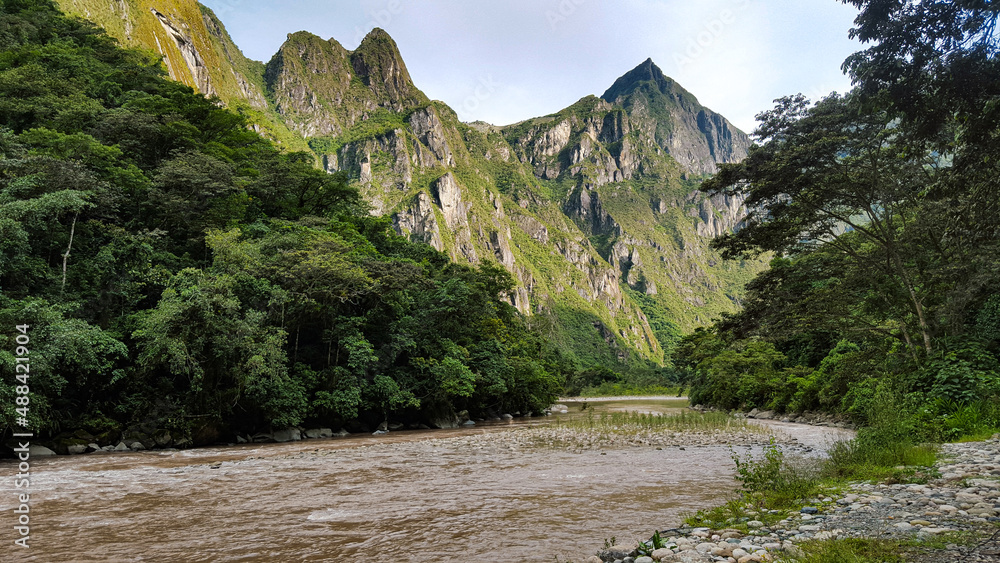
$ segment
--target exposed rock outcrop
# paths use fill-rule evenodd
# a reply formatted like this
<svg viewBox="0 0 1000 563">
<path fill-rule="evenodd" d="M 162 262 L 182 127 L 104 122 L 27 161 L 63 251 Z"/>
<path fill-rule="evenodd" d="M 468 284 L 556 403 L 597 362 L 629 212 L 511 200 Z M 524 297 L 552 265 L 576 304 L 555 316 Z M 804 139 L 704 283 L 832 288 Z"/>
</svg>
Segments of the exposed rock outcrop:
<svg viewBox="0 0 1000 563">
<path fill-rule="evenodd" d="M 421 144 L 430 149 L 434 158 L 449 166 L 455 166 L 454 158 L 450 149 L 449 149 L 444 128 L 436 111 L 433 107 L 427 107 L 416 111 L 410 116 L 409 123 L 414 134 Z M 415 153 L 419 155 L 416 159 L 422 167 L 434 166 L 434 161 L 428 159 L 428 155 L 422 151 L 423 147 L 415 146 Z"/>
<path fill-rule="evenodd" d="M 394 215 L 394 226 L 397 231 L 415 241 L 428 243 L 437 250 L 441 251 L 445 250 L 435 215 L 433 203 L 426 192 L 421 191 L 411 202 L 409 206 Z"/>
<path fill-rule="evenodd" d="M 190 73 L 194 78 L 198 90 L 208 96 L 216 95 L 217 93 L 211 81 L 209 70 L 194 44 L 192 38 L 178 25 L 173 22 L 170 18 L 154 9 L 150 9 L 169 36 L 173 40 L 180 51 Z M 169 67 L 169 60 L 166 61 Z"/>
</svg>

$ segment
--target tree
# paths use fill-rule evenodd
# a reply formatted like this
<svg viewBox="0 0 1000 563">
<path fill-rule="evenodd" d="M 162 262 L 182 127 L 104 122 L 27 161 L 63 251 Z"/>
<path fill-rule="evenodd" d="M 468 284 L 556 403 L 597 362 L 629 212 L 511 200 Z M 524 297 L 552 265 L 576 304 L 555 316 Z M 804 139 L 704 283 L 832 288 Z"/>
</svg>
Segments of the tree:
<svg viewBox="0 0 1000 563">
<path fill-rule="evenodd" d="M 704 183 L 701 190 L 714 194 L 745 195 L 749 212 L 743 229 L 716 239 L 713 244 L 729 258 L 771 252 L 801 254 L 825 247 L 850 259 L 854 268 L 887 276 L 898 286 L 906 304 L 893 304 L 898 325 L 908 339 L 908 326 L 915 325 L 926 353 L 933 351 L 935 315 L 927 310 L 932 288 L 925 282 L 922 244 L 924 237 L 937 247 L 944 243 L 918 222 L 927 187 L 942 165 L 930 153 L 908 151 L 906 134 L 886 113 L 864 113 L 856 98 L 833 95 L 811 107 L 802 95 L 779 99 L 775 109 L 758 116 L 762 124 L 755 134 L 763 143 L 752 148 L 747 159 L 739 164 L 724 165 L 717 176 Z"/>
</svg>

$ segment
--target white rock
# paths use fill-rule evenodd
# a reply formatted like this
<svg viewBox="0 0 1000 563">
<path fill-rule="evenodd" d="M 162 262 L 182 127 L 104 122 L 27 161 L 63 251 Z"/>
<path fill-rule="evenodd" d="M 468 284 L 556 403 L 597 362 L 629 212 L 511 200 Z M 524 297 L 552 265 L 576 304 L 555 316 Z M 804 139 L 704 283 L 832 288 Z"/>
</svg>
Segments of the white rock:
<svg viewBox="0 0 1000 563">
<path fill-rule="evenodd" d="M 54 451 L 46 447 L 39 445 L 29 445 L 29 457 L 40 457 L 53 456 L 58 455 Z"/>
<path fill-rule="evenodd" d="M 716 545 L 712 543 L 705 542 L 696 545 L 695 548 L 697 552 L 704 553 L 711 553 L 712 549 L 716 547 Z"/>
<path fill-rule="evenodd" d="M 666 557 L 668 561 L 673 558 L 673 551 L 667 548 L 663 548 L 655 550 L 651 553 L 652 560 L 656 561 L 663 561 Z"/>
</svg>

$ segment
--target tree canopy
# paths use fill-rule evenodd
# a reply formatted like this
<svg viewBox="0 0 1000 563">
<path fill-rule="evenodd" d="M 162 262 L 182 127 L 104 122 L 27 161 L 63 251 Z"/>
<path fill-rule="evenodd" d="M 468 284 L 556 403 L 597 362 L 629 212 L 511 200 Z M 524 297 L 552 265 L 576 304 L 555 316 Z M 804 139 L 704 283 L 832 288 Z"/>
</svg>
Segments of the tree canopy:
<svg viewBox="0 0 1000 563">
<path fill-rule="evenodd" d="M 878 387 L 889 388 L 913 401 L 914 409 L 940 422 L 975 401 L 997 405 L 1000 342 L 989 328 L 1000 289 L 1000 218 L 996 185 L 1000 90 L 996 24 L 999 7 L 983 1 L 846 0 L 860 9 L 851 35 L 867 45 L 843 64 L 855 82 L 853 91 L 812 102 L 799 95 L 780 98 L 772 110 L 760 113 L 755 145 L 744 162 L 722 166 L 718 175 L 702 184 L 703 192 L 744 197 L 749 214 L 739 230 L 713 241 L 730 259 L 772 253 L 772 268 L 751 282 L 743 311 L 720 320 L 711 331 L 687 337 L 679 348 L 679 363 L 694 366 L 701 375 L 693 398 L 718 404 L 800 410 L 814 407 L 861 414 Z"/>
<path fill-rule="evenodd" d="M 166 77 L 159 60 L 148 53 L 122 48 L 89 23 L 63 16 L 50 0 L 17 0 L 0 3 L 0 324 L 5 334 L 17 324 L 32 324 L 31 425 L 45 435 L 82 428 L 92 433 L 165 430 L 195 439 L 304 424 L 338 426 L 355 420 L 375 424 L 387 419 L 416 423 L 454 415 L 455 411 L 540 411 L 553 400 L 564 376 L 558 355 L 506 301 L 513 282 L 505 270 L 488 262 L 476 267 L 454 265 L 440 252 L 396 235 L 387 219 L 374 217 L 343 177 L 318 170 L 310 154 L 284 152 L 249 129 L 244 118 Z M 0 426 L 10 429 L 15 419 L 13 385 L 0 381 Z M 0 349 L 0 365 L 13 374 L 14 356 Z"/>
</svg>

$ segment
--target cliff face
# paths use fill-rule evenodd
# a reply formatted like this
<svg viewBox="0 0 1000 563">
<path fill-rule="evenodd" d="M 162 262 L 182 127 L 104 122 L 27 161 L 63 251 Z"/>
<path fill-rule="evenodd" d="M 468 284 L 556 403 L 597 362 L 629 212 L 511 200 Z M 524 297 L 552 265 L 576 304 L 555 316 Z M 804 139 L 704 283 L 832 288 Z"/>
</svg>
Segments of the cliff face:
<svg viewBox="0 0 1000 563">
<path fill-rule="evenodd" d="M 266 65 L 245 59 L 212 13 L 189 0 L 173 0 L 152 6 L 152 0 L 60 0 L 66 8 L 95 18 L 123 41 L 160 51 L 172 76 L 249 115 L 257 130 L 295 148 L 307 146 L 329 172 L 344 171 L 378 213 L 390 215 L 398 233 L 433 246 L 460 262 L 496 261 L 513 274 L 519 286 L 508 298 L 522 313 L 549 318 L 547 336 L 583 362 L 662 361 L 664 346 L 680 334 L 738 306 L 743 284 L 764 266 L 760 263 L 726 264 L 707 246 L 711 237 L 736 229 L 743 217 L 742 201 L 705 197 L 696 190 L 700 180 L 720 163 L 741 160 L 749 147 L 749 138 L 646 61 L 622 77 L 602 97 L 588 96 L 560 112 L 502 128 L 483 123 L 464 124 L 446 104 L 430 101 L 414 86 L 395 42 L 382 30 L 374 29 L 354 52 L 306 32 L 293 33 Z"/>
</svg>

